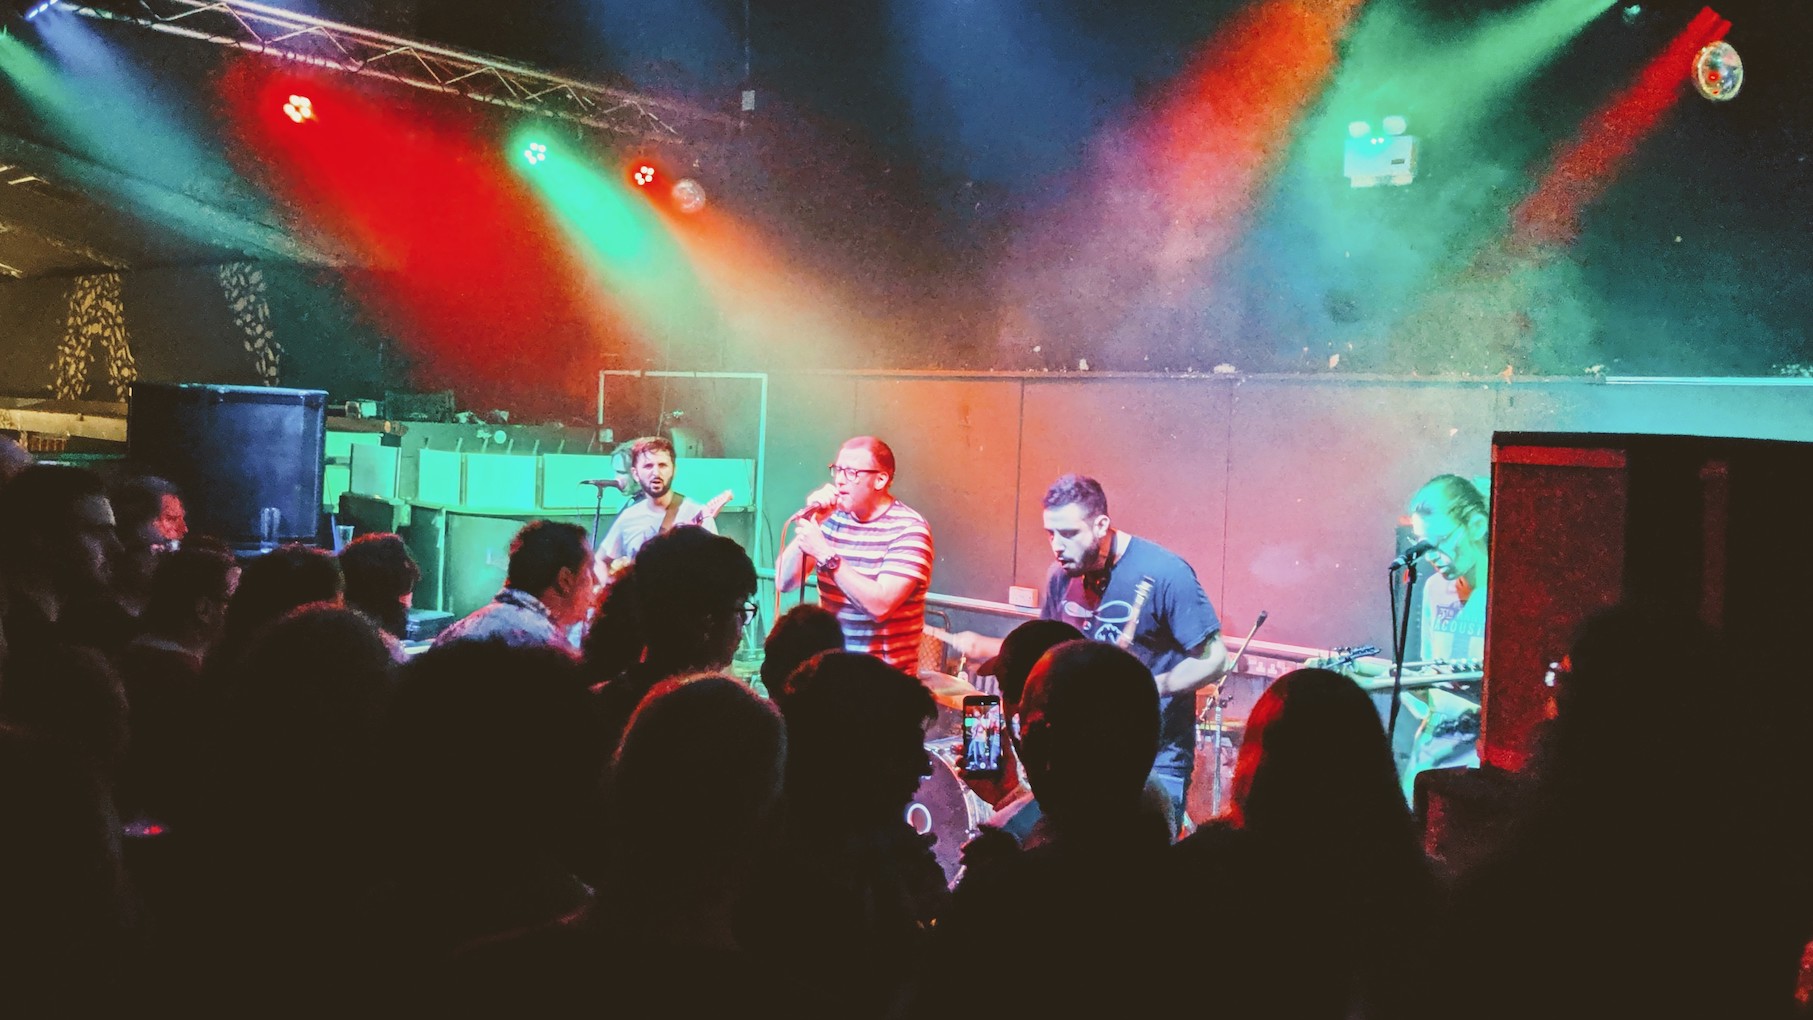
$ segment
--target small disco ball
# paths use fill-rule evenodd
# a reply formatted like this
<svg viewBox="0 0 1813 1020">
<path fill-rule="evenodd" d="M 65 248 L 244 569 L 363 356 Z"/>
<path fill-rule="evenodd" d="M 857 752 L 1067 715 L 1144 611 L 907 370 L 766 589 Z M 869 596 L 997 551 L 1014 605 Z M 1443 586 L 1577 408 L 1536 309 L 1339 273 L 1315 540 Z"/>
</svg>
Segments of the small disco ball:
<svg viewBox="0 0 1813 1020">
<path fill-rule="evenodd" d="M 688 214 L 696 213 L 707 204 L 707 196 L 705 190 L 695 179 L 684 178 L 677 182 L 672 190 L 672 197 L 676 207 L 680 212 Z"/>
<path fill-rule="evenodd" d="M 1693 68 L 1695 86 L 1705 98 L 1715 101 L 1729 101 L 1737 95 L 1743 83 L 1743 66 L 1741 58 L 1731 45 L 1721 40 L 1703 47 L 1696 55 Z"/>
</svg>

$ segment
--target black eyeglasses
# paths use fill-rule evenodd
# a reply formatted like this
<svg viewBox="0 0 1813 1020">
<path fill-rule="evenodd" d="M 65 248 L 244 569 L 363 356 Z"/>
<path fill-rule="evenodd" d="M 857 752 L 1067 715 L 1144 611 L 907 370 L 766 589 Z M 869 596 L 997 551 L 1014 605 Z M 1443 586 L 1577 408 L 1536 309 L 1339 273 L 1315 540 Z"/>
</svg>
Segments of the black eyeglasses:
<svg viewBox="0 0 1813 1020">
<path fill-rule="evenodd" d="M 828 465 L 828 469 L 834 478 L 852 478 L 871 473 L 880 473 L 880 469 L 856 468 L 833 464 Z"/>
<path fill-rule="evenodd" d="M 759 613 L 759 605 L 756 599 L 752 597 L 745 602 L 739 609 L 739 616 L 741 624 L 746 624 Z"/>
</svg>

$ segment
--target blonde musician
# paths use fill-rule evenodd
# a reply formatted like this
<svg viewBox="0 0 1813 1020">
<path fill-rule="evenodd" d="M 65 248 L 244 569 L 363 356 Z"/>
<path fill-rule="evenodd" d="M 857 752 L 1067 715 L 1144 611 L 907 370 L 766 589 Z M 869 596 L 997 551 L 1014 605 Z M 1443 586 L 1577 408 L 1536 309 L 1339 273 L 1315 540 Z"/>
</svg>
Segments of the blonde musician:
<svg viewBox="0 0 1813 1020">
<path fill-rule="evenodd" d="M 1480 487 L 1458 475 L 1443 474 L 1427 482 L 1410 498 L 1409 509 L 1416 538 L 1430 547 L 1421 555 L 1437 573 L 1425 583 L 1421 608 L 1421 659 L 1475 662 L 1484 658 L 1488 553 L 1489 510 L 1486 496 Z M 1402 776 L 1407 797 L 1413 792 L 1415 775 L 1431 768 L 1478 765 L 1479 706 L 1469 691 L 1435 688 L 1403 692 L 1403 709 L 1418 721 Z"/>
</svg>

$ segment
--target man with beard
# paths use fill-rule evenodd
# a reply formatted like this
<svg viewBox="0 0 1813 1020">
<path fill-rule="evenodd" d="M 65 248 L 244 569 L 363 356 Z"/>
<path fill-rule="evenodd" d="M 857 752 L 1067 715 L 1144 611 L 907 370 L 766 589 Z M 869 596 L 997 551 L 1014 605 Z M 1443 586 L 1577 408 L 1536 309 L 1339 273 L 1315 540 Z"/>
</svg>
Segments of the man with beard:
<svg viewBox="0 0 1813 1020">
<path fill-rule="evenodd" d="M 1151 777 L 1169 794 L 1174 816 L 1180 819 L 1195 754 L 1195 690 L 1220 680 L 1230 666 L 1217 613 L 1191 566 L 1171 550 L 1112 527 L 1103 486 L 1093 478 L 1073 474 L 1059 477 L 1043 500 L 1043 523 L 1055 560 L 1049 571 L 1041 616 L 1070 623 L 1091 639 L 1117 644 L 1133 653 L 1153 672 L 1160 698 L 1161 740 Z M 975 661 L 999 654 L 1000 640 L 965 631 L 951 636 L 956 649 Z"/>
<path fill-rule="evenodd" d="M 111 579 L 111 564 L 121 552 L 111 503 L 99 478 L 85 469 L 58 465 L 37 465 L 26 468 L 0 491 L 0 611 L 4 612 L 3 630 L 11 659 L 63 645 L 91 645 L 93 637 L 67 619 L 71 605 L 104 594 Z"/>
<path fill-rule="evenodd" d="M 621 510 L 598 547 L 598 575 L 606 584 L 611 583 L 648 540 L 679 525 L 696 524 L 715 534 L 717 530 L 705 506 L 686 497 L 672 488 L 676 459 L 673 445 L 667 438 L 656 436 L 637 440 L 630 449 L 631 472 L 642 491 L 641 496 Z"/>
</svg>

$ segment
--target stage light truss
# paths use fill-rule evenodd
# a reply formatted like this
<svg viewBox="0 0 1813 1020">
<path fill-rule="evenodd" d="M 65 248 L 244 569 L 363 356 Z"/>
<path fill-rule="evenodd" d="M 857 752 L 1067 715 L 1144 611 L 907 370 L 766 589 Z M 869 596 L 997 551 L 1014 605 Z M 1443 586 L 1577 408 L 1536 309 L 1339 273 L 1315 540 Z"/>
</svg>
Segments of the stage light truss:
<svg viewBox="0 0 1813 1020">
<path fill-rule="evenodd" d="M 735 119 L 684 104 L 563 77 L 482 55 L 402 38 L 242 0 L 58 0 L 59 8 L 96 19 L 129 23 L 157 31 L 307 64 L 368 76 L 587 125 L 618 134 L 670 141 L 683 140 L 683 128 L 694 133 L 707 126 L 735 127 Z"/>
</svg>

